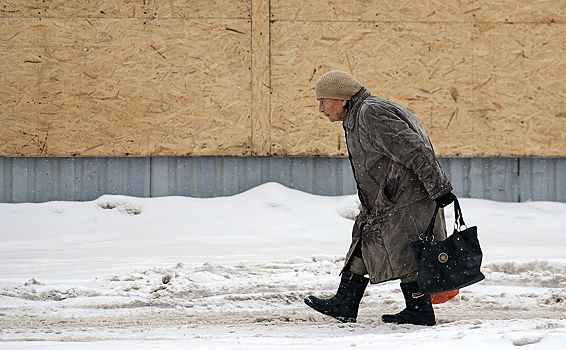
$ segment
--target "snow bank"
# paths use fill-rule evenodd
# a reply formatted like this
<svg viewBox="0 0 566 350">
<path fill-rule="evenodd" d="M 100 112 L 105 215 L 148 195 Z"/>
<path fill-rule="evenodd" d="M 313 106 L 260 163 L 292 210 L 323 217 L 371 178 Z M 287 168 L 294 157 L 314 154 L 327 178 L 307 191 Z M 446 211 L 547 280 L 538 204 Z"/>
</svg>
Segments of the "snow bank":
<svg viewBox="0 0 566 350">
<path fill-rule="evenodd" d="M 28 349 L 40 342 L 42 348 L 99 349 L 102 341 L 113 349 L 130 348 L 231 348 L 381 348 L 434 349 L 447 346 L 461 349 L 484 348 L 511 349 L 521 345 L 533 349 L 566 349 L 566 204 L 549 202 L 503 203 L 471 199 L 461 199 L 466 224 L 478 226 L 483 251 L 485 281 L 464 289 L 454 300 L 436 307 L 438 325 L 434 327 L 384 325 L 379 319 L 380 314 L 398 311 L 404 307 L 398 281 L 369 286 L 362 301 L 358 324 L 340 324 L 305 307 L 302 301 L 306 295 L 330 296 L 335 292 L 359 202 L 355 196 L 329 197 L 310 195 L 271 182 L 236 196 L 206 199 L 180 197 L 140 198 L 107 195 L 91 202 L 53 202 L 38 204 L 0 204 L 1 235 L 0 258 L 0 338 L 1 349 Z M 452 207 L 447 207 L 447 223 L 452 228 Z"/>
</svg>

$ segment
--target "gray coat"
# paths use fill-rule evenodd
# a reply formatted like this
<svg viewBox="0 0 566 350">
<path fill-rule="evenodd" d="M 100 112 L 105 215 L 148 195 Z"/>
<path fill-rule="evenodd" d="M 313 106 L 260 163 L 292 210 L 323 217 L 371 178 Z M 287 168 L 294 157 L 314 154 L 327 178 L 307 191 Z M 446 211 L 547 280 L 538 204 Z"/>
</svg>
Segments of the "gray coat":
<svg viewBox="0 0 566 350">
<path fill-rule="evenodd" d="M 418 240 L 430 222 L 436 205 L 434 200 L 451 191 L 452 187 L 436 158 L 432 145 L 423 126 L 411 112 L 399 105 L 385 99 L 374 96 L 364 87 L 349 102 L 347 114 L 343 123 L 349 155 L 360 198 L 362 209 L 355 222 L 352 237 L 352 244 L 346 258 L 346 267 L 357 244 L 361 242 L 362 256 L 372 284 L 408 276 L 417 271 L 414 255 L 409 243 Z M 446 239 L 446 230 L 444 219 L 444 213 L 440 209 L 434 230 L 436 240 Z"/>
</svg>

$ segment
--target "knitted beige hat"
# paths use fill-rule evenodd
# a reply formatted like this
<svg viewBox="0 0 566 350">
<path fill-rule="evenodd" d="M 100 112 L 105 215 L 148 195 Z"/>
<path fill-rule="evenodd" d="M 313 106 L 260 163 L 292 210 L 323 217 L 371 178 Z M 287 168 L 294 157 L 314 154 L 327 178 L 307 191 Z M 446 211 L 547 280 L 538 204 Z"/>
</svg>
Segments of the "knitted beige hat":
<svg viewBox="0 0 566 350">
<path fill-rule="evenodd" d="M 329 98 L 339 100 L 349 100 L 360 90 L 362 86 L 353 76 L 346 72 L 337 70 L 333 70 L 325 74 L 316 81 L 315 86 L 315 91 L 316 99 Z"/>
</svg>

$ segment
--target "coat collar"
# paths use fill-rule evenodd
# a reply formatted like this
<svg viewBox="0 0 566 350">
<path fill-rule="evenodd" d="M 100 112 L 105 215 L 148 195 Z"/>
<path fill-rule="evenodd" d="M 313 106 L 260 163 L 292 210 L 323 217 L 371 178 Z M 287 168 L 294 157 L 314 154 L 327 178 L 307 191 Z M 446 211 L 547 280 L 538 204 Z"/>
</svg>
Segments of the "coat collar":
<svg viewBox="0 0 566 350">
<path fill-rule="evenodd" d="M 363 86 L 352 98 L 349 102 L 348 107 L 348 111 L 346 116 L 343 122 L 344 129 L 352 130 L 355 125 L 355 117 L 363 101 L 371 95 L 370 91 Z"/>
</svg>

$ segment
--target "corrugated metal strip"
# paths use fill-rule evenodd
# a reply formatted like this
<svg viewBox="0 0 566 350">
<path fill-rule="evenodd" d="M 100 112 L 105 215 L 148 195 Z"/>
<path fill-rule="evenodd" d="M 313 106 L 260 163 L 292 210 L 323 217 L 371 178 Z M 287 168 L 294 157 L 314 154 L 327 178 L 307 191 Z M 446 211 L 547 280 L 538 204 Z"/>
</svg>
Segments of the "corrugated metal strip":
<svg viewBox="0 0 566 350">
<path fill-rule="evenodd" d="M 0 201 L 9 203 L 57 201 L 86 201 L 93 200 L 104 194 L 118 194 L 141 197 L 177 196 L 208 197 L 232 195 L 242 192 L 267 182 L 278 182 L 288 187 L 315 194 L 336 196 L 356 193 L 356 188 L 348 158 L 339 157 L 112 157 L 0 157 Z M 440 162 L 453 184 L 455 193 L 461 197 L 480 198 L 511 202 L 535 200 L 559 201 L 566 202 L 566 158 L 439 158 Z"/>
<path fill-rule="evenodd" d="M 288 187 L 311 193 L 323 195 L 338 195 L 355 193 L 355 185 L 348 160 L 344 158 L 276 157 L 168 157 L 164 158 L 154 157 L 151 161 L 151 197 L 174 195 L 200 197 L 211 197 L 237 194 L 267 182 L 278 182 Z"/>
<path fill-rule="evenodd" d="M 0 195 L 0 202 L 40 202 L 60 200 L 69 201 L 86 201 L 95 199 L 104 194 L 122 194 L 134 196 L 146 197 L 149 193 L 149 184 L 150 165 L 149 158 L 129 158 L 107 157 L 81 158 L 67 157 L 63 158 L 45 157 L 0 157 L 0 180 L 3 185 Z"/>
</svg>

